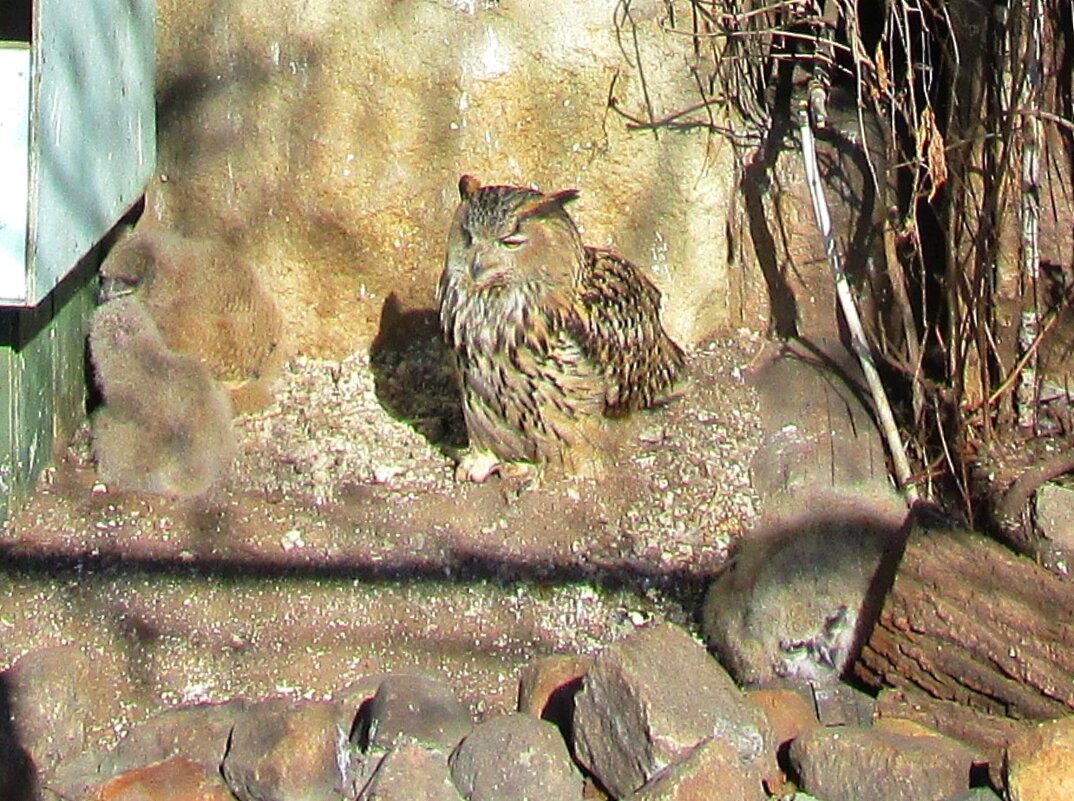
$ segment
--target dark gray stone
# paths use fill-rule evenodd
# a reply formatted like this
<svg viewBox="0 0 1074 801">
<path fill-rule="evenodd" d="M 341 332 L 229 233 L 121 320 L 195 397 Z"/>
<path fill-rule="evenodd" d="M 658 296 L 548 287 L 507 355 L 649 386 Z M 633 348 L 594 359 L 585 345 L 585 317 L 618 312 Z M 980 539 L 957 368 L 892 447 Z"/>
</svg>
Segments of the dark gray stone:
<svg viewBox="0 0 1074 801">
<path fill-rule="evenodd" d="M 464 797 L 472 801 L 582 801 L 583 780 L 570 758 L 565 742 L 554 725 L 521 712 L 487 720 L 477 725 L 452 754 L 450 761 L 452 778 Z"/>
<path fill-rule="evenodd" d="M 616 798 L 637 790 L 666 766 L 684 758 L 703 740 L 710 737 L 731 743 L 746 769 L 756 770 L 769 756 L 767 724 L 763 712 L 745 697 L 722 667 L 685 631 L 668 623 L 644 629 L 600 652 L 585 677 L 582 691 L 575 697 L 574 748 L 577 758 Z"/>
<path fill-rule="evenodd" d="M 449 753 L 472 729 L 473 723 L 469 710 L 459 701 L 451 687 L 441 681 L 421 676 L 398 675 L 385 678 L 362 714 L 354 735 L 363 748 L 391 748 L 402 738 Z"/>
</svg>

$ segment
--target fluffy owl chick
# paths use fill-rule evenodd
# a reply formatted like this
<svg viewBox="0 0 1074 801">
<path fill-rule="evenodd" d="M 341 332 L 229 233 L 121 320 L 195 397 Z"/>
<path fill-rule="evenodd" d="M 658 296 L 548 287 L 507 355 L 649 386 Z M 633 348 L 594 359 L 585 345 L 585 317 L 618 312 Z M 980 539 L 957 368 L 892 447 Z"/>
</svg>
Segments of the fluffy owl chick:
<svg viewBox="0 0 1074 801">
<path fill-rule="evenodd" d="M 96 310 L 90 324 L 89 344 L 96 380 L 105 402 L 93 416 L 93 450 L 101 480 L 120 489 L 155 493 L 176 497 L 194 497 L 207 491 L 225 470 L 235 451 L 231 423 L 232 411 L 228 394 L 213 378 L 206 366 L 195 358 L 172 352 L 166 345 L 146 308 L 133 296 L 108 301 Z"/>
<path fill-rule="evenodd" d="M 281 370 L 285 358 L 282 346 L 283 321 L 270 295 L 265 290 L 254 268 L 217 242 L 193 240 L 164 230 L 137 230 L 115 246 L 101 266 L 102 300 L 130 293 L 139 299 L 149 312 L 169 349 L 197 357 L 230 389 L 234 411 L 241 414 L 257 410 L 272 403 L 271 386 Z"/>
<path fill-rule="evenodd" d="M 609 251 L 585 247 L 564 205 L 578 196 L 575 189 L 548 194 L 521 187 L 483 186 L 472 176 L 463 176 L 459 185 L 461 200 L 449 234 L 445 264 L 437 294 L 442 333 L 455 355 L 470 446 L 457 471 L 457 478 L 482 481 L 504 463 L 559 464 L 572 474 L 593 475 L 600 472 L 600 456 L 608 448 L 607 420 L 665 400 L 683 366 L 684 352 L 666 335 L 659 318 L 660 292 L 633 264 Z"/>
</svg>

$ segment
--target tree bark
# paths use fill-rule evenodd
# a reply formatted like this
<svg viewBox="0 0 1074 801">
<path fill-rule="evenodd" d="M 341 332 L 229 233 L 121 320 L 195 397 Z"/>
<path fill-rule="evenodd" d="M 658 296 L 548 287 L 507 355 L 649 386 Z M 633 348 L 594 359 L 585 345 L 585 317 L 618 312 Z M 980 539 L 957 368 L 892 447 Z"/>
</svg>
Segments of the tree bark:
<svg viewBox="0 0 1074 801">
<path fill-rule="evenodd" d="M 1050 719 L 1074 712 L 1074 584 L 980 535 L 962 531 L 935 531 L 914 525 L 877 618 L 852 672 L 870 687 L 920 691 L 940 701 L 949 701 L 987 715 L 1020 719 Z"/>
</svg>

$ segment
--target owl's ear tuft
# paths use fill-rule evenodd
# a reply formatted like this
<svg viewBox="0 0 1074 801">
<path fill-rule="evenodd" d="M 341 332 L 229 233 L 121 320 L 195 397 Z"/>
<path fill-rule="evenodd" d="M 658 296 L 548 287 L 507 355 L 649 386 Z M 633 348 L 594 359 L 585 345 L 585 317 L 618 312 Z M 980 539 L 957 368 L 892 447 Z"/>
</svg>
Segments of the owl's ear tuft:
<svg viewBox="0 0 1074 801">
<path fill-rule="evenodd" d="M 460 197 L 463 201 L 469 200 L 480 188 L 480 181 L 474 176 L 466 174 L 461 176 L 458 186 Z"/>
<path fill-rule="evenodd" d="M 519 209 L 518 217 L 546 216 L 557 212 L 562 213 L 565 204 L 577 198 L 580 192 L 576 189 L 569 189 L 546 195 L 542 195 L 527 203 Z"/>
</svg>

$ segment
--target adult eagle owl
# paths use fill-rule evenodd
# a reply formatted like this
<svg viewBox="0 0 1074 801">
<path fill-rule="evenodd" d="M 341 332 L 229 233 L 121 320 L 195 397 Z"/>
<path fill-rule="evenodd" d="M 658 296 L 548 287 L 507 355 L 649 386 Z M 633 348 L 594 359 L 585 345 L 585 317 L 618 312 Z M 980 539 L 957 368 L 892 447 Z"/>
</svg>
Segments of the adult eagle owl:
<svg viewBox="0 0 1074 801">
<path fill-rule="evenodd" d="M 470 446 L 457 471 L 457 478 L 480 481 L 500 468 L 515 464 L 560 465 L 568 472 L 585 476 L 600 474 L 602 454 L 607 450 L 609 420 L 665 400 L 683 367 L 684 353 L 668 336 L 660 323 L 660 293 L 635 265 L 611 251 L 584 246 L 576 226 L 563 207 L 579 194 L 573 189 L 548 194 L 517 186 L 483 186 L 472 176 L 462 176 L 459 185 L 461 200 L 449 234 L 446 259 L 437 294 L 443 336 L 455 355 Z"/>
</svg>

